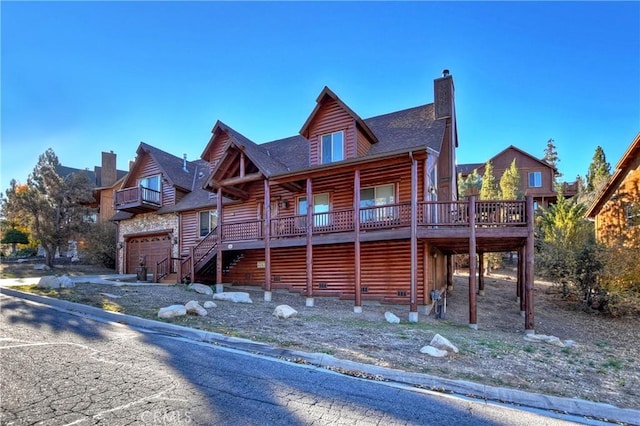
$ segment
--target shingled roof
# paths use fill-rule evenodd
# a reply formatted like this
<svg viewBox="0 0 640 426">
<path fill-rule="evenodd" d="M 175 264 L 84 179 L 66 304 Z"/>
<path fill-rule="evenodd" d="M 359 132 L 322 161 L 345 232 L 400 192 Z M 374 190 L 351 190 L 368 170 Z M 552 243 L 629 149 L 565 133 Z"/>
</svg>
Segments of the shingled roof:
<svg viewBox="0 0 640 426">
<path fill-rule="evenodd" d="M 439 153 L 443 139 L 446 125 L 445 120 L 434 120 L 434 104 L 424 105 L 374 117 L 362 120 L 375 136 L 377 143 L 373 144 L 367 154 L 361 158 L 428 148 Z M 247 149 L 247 154 L 266 176 L 271 176 L 302 171 L 310 167 L 309 162 L 309 142 L 301 135 L 294 136 L 261 144 L 256 144 L 227 126 L 229 136 Z"/>
<path fill-rule="evenodd" d="M 73 168 L 59 164 L 56 167 L 56 173 L 62 177 L 66 177 L 74 173 L 80 173 L 78 172 L 86 173 L 90 182 L 94 188 L 100 188 L 103 186 L 101 180 L 101 171 L 102 167 L 98 166 L 94 167 L 94 170 Z M 116 181 L 124 177 L 127 173 L 127 171 L 121 170 L 116 170 L 117 178 L 116 176 Z"/>
<path fill-rule="evenodd" d="M 194 162 L 186 161 L 186 172 L 184 169 L 185 165 L 184 159 L 171 154 L 144 142 L 141 142 L 137 150 L 139 156 L 146 152 L 159 167 L 164 175 L 169 181 L 174 186 L 187 191 L 191 191 L 196 167 Z M 130 186 L 131 182 L 125 182 L 125 186 Z M 131 176 L 136 175 L 133 172 Z"/>
</svg>

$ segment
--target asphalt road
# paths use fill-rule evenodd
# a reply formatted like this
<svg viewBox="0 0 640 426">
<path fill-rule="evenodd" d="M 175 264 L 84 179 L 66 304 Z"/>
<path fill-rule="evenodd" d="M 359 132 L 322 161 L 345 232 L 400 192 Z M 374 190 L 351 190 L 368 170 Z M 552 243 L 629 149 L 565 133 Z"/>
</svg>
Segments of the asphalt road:
<svg viewBox="0 0 640 426">
<path fill-rule="evenodd" d="M 126 425 L 132 424 L 161 425 L 197 424 L 202 425 L 470 425 L 560 425 L 573 423 L 525 411 L 337 374 L 323 369 L 258 356 L 112 323 L 104 323 L 58 311 L 48 307 L 0 295 L 0 424 L 86 425 L 91 424 Z"/>
</svg>

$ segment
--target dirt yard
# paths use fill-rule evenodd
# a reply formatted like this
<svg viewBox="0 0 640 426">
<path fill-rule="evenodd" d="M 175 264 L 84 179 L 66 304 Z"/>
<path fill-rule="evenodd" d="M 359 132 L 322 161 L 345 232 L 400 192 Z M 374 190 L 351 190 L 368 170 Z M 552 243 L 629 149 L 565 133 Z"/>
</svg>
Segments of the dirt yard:
<svg viewBox="0 0 640 426">
<path fill-rule="evenodd" d="M 247 291 L 251 296 L 253 304 L 216 301 L 218 307 L 209 309 L 206 317 L 188 316 L 175 319 L 174 323 L 254 340 L 290 349 L 331 354 L 340 358 L 454 379 L 459 379 L 547 394 L 603 402 L 626 408 L 640 408 L 640 318 L 610 319 L 563 302 L 548 283 L 535 282 L 535 333 L 555 336 L 563 341 L 574 340 L 575 346 L 563 347 L 524 340 L 524 319 L 520 315 L 512 271 L 501 271 L 485 279 L 485 295 L 478 297 L 478 331 L 468 328 L 468 280 L 464 274 L 456 275 L 454 289 L 447 299 L 447 318 L 443 320 L 420 313 L 418 323 L 407 323 L 408 307 L 366 303 L 361 314 L 353 313 L 353 302 L 329 298 L 315 298 L 315 307 L 306 307 L 304 296 L 275 290 L 271 302 L 265 303 L 262 290 L 250 287 L 226 287 L 225 291 Z M 73 289 L 48 291 L 47 295 L 156 320 L 159 307 L 196 300 L 202 304 L 212 298 L 187 290 L 184 285 L 144 287 L 82 284 Z M 448 339 L 461 351 L 445 358 L 432 358 L 419 352 L 437 332 Z M 18 267 L 4 264 L 1 278 L 30 275 L 95 273 L 81 268 L 60 267 L 48 272 L 33 271 L 32 267 Z M 273 317 L 273 309 L 280 304 L 288 304 L 299 312 L 299 316 L 285 320 Z M 388 324 L 383 317 L 388 310 L 402 319 L 400 324 Z M 122 297 L 110 298 L 100 293 L 108 293 Z"/>
</svg>

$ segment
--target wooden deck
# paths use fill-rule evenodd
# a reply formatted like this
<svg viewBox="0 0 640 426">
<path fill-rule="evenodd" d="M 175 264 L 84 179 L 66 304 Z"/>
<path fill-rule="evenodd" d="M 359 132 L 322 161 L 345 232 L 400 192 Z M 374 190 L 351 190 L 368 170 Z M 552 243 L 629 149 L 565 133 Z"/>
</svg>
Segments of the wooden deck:
<svg viewBox="0 0 640 426">
<path fill-rule="evenodd" d="M 507 249 L 527 236 L 526 201 L 485 201 L 477 202 L 474 214 L 469 213 L 469 202 L 459 201 L 455 202 L 419 202 L 417 206 L 417 238 L 428 239 L 445 252 L 456 252 L 460 250 L 459 246 L 469 239 L 472 218 L 480 248 L 487 247 L 492 249 L 484 251 L 500 251 L 502 246 Z M 410 238 L 411 218 L 411 203 L 400 203 L 381 206 L 360 208 L 358 213 L 352 209 L 302 215 L 278 217 L 270 220 L 269 236 L 271 247 L 279 247 L 305 245 L 307 234 L 311 236 L 313 244 L 336 244 L 354 241 L 357 222 L 361 241 L 371 241 L 405 239 Z M 264 219 L 240 222 L 226 222 L 221 225 L 221 240 L 225 247 L 231 244 L 233 249 L 263 248 L 267 232 Z"/>
<path fill-rule="evenodd" d="M 267 237 L 271 248 L 305 246 L 310 238 L 312 245 L 324 245 L 353 243 L 357 237 L 362 242 L 407 239 L 411 238 L 412 207 L 410 203 L 398 203 L 381 206 L 363 207 L 358 210 L 350 209 L 303 215 L 283 216 L 270 219 L 270 228 L 266 229 L 264 220 L 257 220 L 237 222 L 225 222 L 192 248 L 189 256 L 183 260 L 180 269 L 184 275 L 191 271 L 198 270 L 214 258 L 218 250 L 234 250 L 265 249 Z M 470 212 L 470 201 L 440 202 L 418 202 L 416 208 L 416 235 L 418 239 L 428 240 L 430 245 L 447 254 L 468 253 L 472 223 L 478 252 L 484 252 L 516 250 L 524 244 L 528 234 L 526 201 L 476 201 L 475 208 Z"/>
</svg>

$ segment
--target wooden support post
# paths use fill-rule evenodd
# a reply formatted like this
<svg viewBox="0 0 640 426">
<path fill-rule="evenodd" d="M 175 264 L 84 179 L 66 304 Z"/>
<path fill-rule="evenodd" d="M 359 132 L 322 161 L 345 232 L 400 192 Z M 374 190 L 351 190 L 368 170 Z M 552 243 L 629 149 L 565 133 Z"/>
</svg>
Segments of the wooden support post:
<svg viewBox="0 0 640 426">
<path fill-rule="evenodd" d="M 217 238 L 218 242 L 217 244 L 216 267 L 216 284 L 222 284 L 222 271 L 223 267 L 222 256 L 222 229 L 224 221 L 223 218 L 223 196 L 222 189 L 223 188 L 219 187 L 217 193 L 217 200 L 218 222 L 216 230 L 217 230 Z"/>
<path fill-rule="evenodd" d="M 530 194 L 526 199 L 527 229 L 526 249 L 525 268 L 525 292 L 524 296 L 526 301 L 525 306 L 525 333 L 530 334 L 535 334 L 534 321 L 534 263 L 534 219 L 533 198 Z"/>
<path fill-rule="evenodd" d="M 418 161 L 412 157 L 411 174 L 411 224 L 410 247 L 411 253 L 410 294 L 410 303 L 409 322 L 418 322 L 417 294 L 417 272 L 418 268 L 417 255 L 417 232 L 418 184 Z"/>
<path fill-rule="evenodd" d="M 307 178 L 306 183 L 307 212 L 306 221 L 306 297 L 307 295 L 306 306 L 312 307 L 314 303 L 313 300 L 313 248 L 312 243 L 313 221 L 313 195 L 311 178 Z"/>
<path fill-rule="evenodd" d="M 455 255 L 449 254 L 448 253 L 446 262 L 447 266 L 447 291 L 452 291 L 454 286 L 453 278 L 454 270 L 454 259 Z"/>
<path fill-rule="evenodd" d="M 360 170 L 355 170 L 354 175 L 354 215 L 353 219 L 354 225 L 354 251 L 355 285 L 355 298 L 354 313 L 362 313 L 361 277 L 361 258 L 360 235 Z"/>
<path fill-rule="evenodd" d="M 264 301 L 271 301 L 271 261 L 270 248 L 271 234 L 270 236 L 271 228 L 271 217 L 270 186 L 268 180 L 264 179 L 264 204 L 265 212 L 264 233 L 263 231 L 265 246 L 265 288 Z"/>
<path fill-rule="evenodd" d="M 476 200 L 474 195 L 469 198 L 469 225 L 470 229 L 469 246 L 469 326 L 477 331 L 478 326 L 477 323 L 477 307 L 476 284 L 476 231 L 475 227 L 476 215 Z"/>
<path fill-rule="evenodd" d="M 524 317 L 525 315 L 525 299 L 524 295 L 525 289 L 525 257 L 526 249 L 523 245 L 518 252 L 518 274 L 517 291 L 518 303 L 519 301 L 521 315 Z"/>
<path fill-rule="evenodd" d="M 478 295 L 483 296 L 484 296 L 484 289 L 485 291 L 484 284 L 485 284 L 484 275 L 485 268 L 484 267 L 484 253 L 479 251 L 478 256 L 478 262 L 479 266 L 478 271 Z"/>
<path fill-rule="evenodd" d="M 190 255 L 191 259 L 190 266 L 190 280 L 192 283 L 195 282 L 195 247 L 193 246 L 191 247 L 190 248 Z"/>
</svg>

